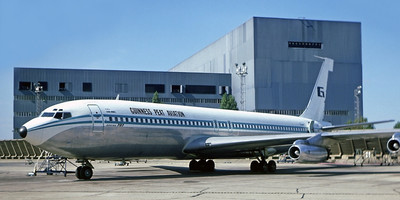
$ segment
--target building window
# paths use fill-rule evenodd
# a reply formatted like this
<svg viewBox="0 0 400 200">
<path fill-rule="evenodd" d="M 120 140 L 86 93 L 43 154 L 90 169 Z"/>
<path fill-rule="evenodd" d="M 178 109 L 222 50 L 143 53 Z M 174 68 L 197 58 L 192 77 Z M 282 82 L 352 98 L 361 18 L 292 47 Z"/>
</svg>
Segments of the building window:
<svg viewBox="0 0 400 200">
<path fill-rule="evenodd" d="M 86 82 L 86 84 L 84 81 L 83 86 L 83 90 L 82 88 L 83 92 L 92 92 L 92 83 L 90 83 Z"/>
<path fill-rule="evenodd" d="M 183 85 L 171 85 L 171 93 L 183 93 Z"/>
<path fill-rule="evenodd" d="M 322 49 L 322 43 L 318 42 L 301 42 L 289 41 L 288 43 L 288 47 L 291 48 L 307 48 Z"/>
<path fill-rule="evenodd" d="M 66 82 L 59 82 L 59 91 L 72 91 L 72 83 Z"/>
<path fill-rule="evenodd" d="M 196 85 L 186 85 L 185 89 L 185 93 L 200 94 L 216 94 L 216 86 L 212 86 Z"/>
<path fill-rule="evenodd" d="M 64 82 L 60 82 L 59 85 L 59 91 L 66 91 L 66 83 Z"/>
<path fill-rule="evenodd" d="M 222 95 L 226 93 L 226 94 L 230 94 L 230 87 L 228 86 L 219 86 L 219 94 Z"/>
<path fill-rule="evenodd" d="M 145 84 L 145 92 L 148 93 L 153 93 L 157 91 L 159 93 L 165 93 L 165 85 L 161 84 Z"/>
<path fill-rule="evenodd" d="M 122 83 L 116 83 L 115 86 L 115 92 L 118 93 L 128 93 L 128 84 Z"/>
<path fill-rule="evenodd" d="M 31 90 L 31 86 L 32 86 L 31 82 L 19 82 L 19 90 Z"/>
<path fill-rule="evenodd" d="M 38 83 L 41 87 L 42 85 L 42 91 L 48 91 L 48 82 L 40 81 Z"/>
</svg>

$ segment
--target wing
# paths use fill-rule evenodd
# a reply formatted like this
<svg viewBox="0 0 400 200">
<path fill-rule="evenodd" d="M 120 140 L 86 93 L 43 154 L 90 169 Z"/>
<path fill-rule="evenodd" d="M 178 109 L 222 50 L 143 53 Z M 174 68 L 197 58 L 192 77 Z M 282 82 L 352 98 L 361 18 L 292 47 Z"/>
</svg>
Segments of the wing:
<svg viewBox="0 0 400 200">
<path fill-rule="evenodd" d="M 244 136 L 215 137 L 201 136 L 193 138 L 186 144 L 183 150 L 184 153 L 194 155 L 198 157 L 217 158 L 224 158 L 244 156 L 251 156 L 255 152 L 261 150 L 265 150 L 266 155 L 273 155 L 287 152 L 294 142 L 299 141 L 304 141 L 309 145 L 321 147 L 330 150 L 333 145 L 351 140 L 363 139 L 367 140 L 378 139 L 376 138 L 388 140 L 395 132 L 395 130 L 384 130 L 380 131 L 376 130 L 360 130 L 358 131 L 341 131 L 333 132 L 311 133 L 303 133 L 272 135 Z"/>
<path fill-rule="evenodd" d="M 202 137 L 197 137 L 193 139 L 184 146 L 183 152 L 189 154 L 193 154 L 199 156 L 206 156 L 219 157 L 220 154 L 227 155 L 234 153 L 250 151 L 255 151 L 260 149 L 277 147 L 284 146 L 289 146 L 295 141 L 299 139 L 306 139 L 316 134 L 304 133 L 300 133 L 298 134 L 293 134 L 271 135 L 249 136 L 211 137 L 204 136 Z"/>
</svg>

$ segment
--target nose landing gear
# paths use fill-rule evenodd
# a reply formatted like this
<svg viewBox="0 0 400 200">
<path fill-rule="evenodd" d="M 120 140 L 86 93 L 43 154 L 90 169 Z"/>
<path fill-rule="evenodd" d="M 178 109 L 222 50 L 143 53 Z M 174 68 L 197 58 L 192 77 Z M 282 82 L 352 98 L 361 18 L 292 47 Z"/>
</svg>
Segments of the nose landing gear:
<svg viewBox="0 0 400 200">
<path fill-rule="evenodd" d="M 75 175 L 78 179 L 83 180 L 87 180 L 91 179 L 91 178 L 93 174 L 93 170 L 94 168 L 88 160 L 78 160 L 77 162 L 83 163 L 82 164 L 82 166 L 77 167 L 76 172 L 75 170 Z"/>
</svg>

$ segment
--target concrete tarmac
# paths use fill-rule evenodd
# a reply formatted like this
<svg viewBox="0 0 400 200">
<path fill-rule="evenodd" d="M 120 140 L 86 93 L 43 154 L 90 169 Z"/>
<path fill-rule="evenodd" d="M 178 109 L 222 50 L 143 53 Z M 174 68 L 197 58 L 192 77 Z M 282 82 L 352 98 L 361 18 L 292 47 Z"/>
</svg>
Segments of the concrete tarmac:
<svg viewBox="0 0 400 200">
<path fill-rule="evenodd" d="M 66 178 L 62 174 L 56 175 L 37 174 L 37 176 L 27 176 L 27 173 L 32 171 L 34 165 L 26 165 L 24 160 L 0 160 L 0 199 L 94 199 L 98 200 L 107 199 L 252 199 L 372 199 L 400 199 L 400 166 L 390 166 L 364 165 L 364 167 L 350 165 L 320 164 L 278 164 L 277 172 L 273 174 L 265 173 L 253 173 L 249 171 L 250 160 L 244 159 L 240 160 L 215 160 L 216 166 L 216 171 L 211 173 L 188 172 L 188 161 L 162 160 L 150 160 L 146 163 L 142 162 L 133 162 L 128 166 L 114 166 L 114 162 L 92 162 L 95 168 L 93 178 L 88 181 L 77 180 L 74 174 L 68 174 Z M 75 170 L 75 166 L 69 165 L 68 170 Z"/>
</svg>

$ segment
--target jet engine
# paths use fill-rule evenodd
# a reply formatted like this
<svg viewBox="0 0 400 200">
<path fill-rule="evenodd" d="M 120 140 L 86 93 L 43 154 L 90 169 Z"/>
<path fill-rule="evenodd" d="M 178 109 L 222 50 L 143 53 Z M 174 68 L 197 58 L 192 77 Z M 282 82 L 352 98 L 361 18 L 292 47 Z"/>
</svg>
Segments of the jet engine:
<svg viewBox="0 0 400 200">
<path fill-rule="evenodd" d="M 326 149 L 326 148 L 321 147 L 309 144 L 309 142 L 305 140 L 297 140 L 299 141 L 295 141 L 293 145 L 289 148 L 288 153 L 290 157 L 298 162 L 309 163 L 313 163 L 320 162 L 324 161 L 328 159 L 328 153 Z"/>
<path fill-rule="evenodd" d="M 394 133 L 391 139 L 388 140 L 387 145 L 388 150 L 392 153 L 396 153 L 399 152 L 400 148 L 400 133 Z"/>
</svg>

